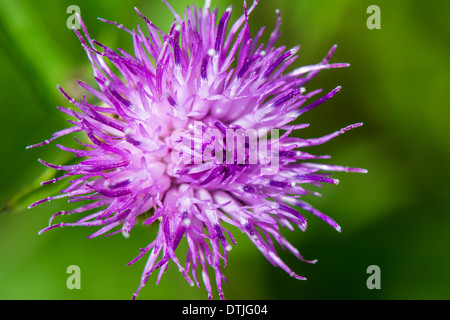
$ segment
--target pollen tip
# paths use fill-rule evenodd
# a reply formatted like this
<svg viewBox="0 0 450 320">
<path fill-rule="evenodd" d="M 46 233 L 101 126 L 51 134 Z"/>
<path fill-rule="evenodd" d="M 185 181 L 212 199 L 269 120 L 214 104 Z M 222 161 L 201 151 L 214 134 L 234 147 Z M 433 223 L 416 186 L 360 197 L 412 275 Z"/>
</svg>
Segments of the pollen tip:
<svg viewBox="0 0 450 320">
<path fill-rule="evenodd" d="M 208 55 L 212 57 L 213 56 L 216 54 L 216 50 L 214 48 L 210 48 L 207 52 Z"/>
<path fill-rule="evenodd" d="M 301 280 L 307 280 L 307 278 L 303 277 L 298 275 L 293 272 L 290 274 L 290 275 L 296 279 Z"/>
<path fill-rule="evenodd" d="M 342 129 L 343 131 L 344 132 L 345 132 L 352 129 L 359 127 L 363 125 L 363 123 L 357 123 L 350 125 Z"/>
</svg>

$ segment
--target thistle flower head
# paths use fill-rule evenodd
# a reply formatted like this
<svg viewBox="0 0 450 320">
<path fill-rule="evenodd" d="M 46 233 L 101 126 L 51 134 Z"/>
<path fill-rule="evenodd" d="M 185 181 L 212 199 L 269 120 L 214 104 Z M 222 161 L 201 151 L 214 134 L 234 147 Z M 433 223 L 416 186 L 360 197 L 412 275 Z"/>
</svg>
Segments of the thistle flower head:
<svg viewBox="0 0 450 320">
<path fill-rule="evenodd" d="M 276 251 L 275 242 L 303 261 L 301 254 L 281 234 L 280 227 L 307 229 L 307 215 L 315 215 L 340 232 L 338 223 L 300 199 L 309 192 L 306 185 L 337 184 L 338 180 L 329 177 L 332 171 L 366 172 L 362 169 L 317 163 L 313 160 L 328 158 L 307 153 L 304 148 L 323 143 L 361 124 L 355 124 L 320 138 L 305 139 L 292 135 L 308 125 L 290 124 L 304 113 L 328 100 L 339 91 L 339 87 L 316 99 L 321 90 L 308 91 L 305 86 L 320 70 L 349 66 L 344 63 L 329 63 L 336 45 L 321 62 L 285 71 L 296 59 L 297 47 L 288 50 L 274 45 L 279 36 L 280 14 L 277 10 L 277 23 L 266 44 L 259 43 L 264 27 L 252 39 L 247 20 L 258 1 L 254 1 L 234 23 L 230 24 L 231 6 L 220 17 L 207 0 L 203 8 L 187 7 L 183 17 L 174 12 L 175 20 L 166 35 L 136 9 L 148 28 L 145 33 L 140 27 L 130 30 L 115 22 L 106 21 L 126 31 L 133 40 L 134 54 L 119 49 L 115 51 L 92 39 L 80 17 L 82 33 L 74 29 L 88 56 L 98 88 L 79 82 L 81 87 L 98 99 L 98 104 L 90 104 L 85 97 L 78 101 L 59 88 L 75 109 L 58 108 L 75 120 L 69 120 L 72 126 L 54 134 L 51 139 L 31 147 L 44 145 L 61 136 L 77 132 L 85 133 L 86 141 L 77 140 L 79 149 L 56 145 L 61 149 L 83 159 L 76 164 L 58 165 L 39 160 L 46 166 L 63 171 L 63 175 L 42 184 L 68 179 L 71 183 L 59 195 L 40 200 L 30 206 L 68 196 L 70 202 L 88 201 L 75 210 L 58 212 L 51 217 L 49 226 L 40 232 L 63 226 L 86 226 L 99 228 L 90 237 L 120 233 L 127 238 L 140 215 L 148 214 L 144 224 L 159 224 L 157 236 L 130 264 L 148 255 L 140 284 L 134 298 L 153 272 L 159 271 L 158 282 L 172 260 L 189 283 L 199 285 L 197 270 L 199 269 L 209 298 L 212 298 L 212 286 L 207 269 L 212 266 L 219 295 L 223 299 L 222 281 L 226 281 L 223 271 L 230 249 L 236 244 L 229 227 L 235 227 L 246 235 L 269 261 L 297 279 L 305 279 L 292 271 L 280 258 Z M 57 215 L 82 215 L 76 223 L 52 223 Z M 180 261 L 177 256 L 180 241 L 187 241 L 186 261 Z"/>
</svg>

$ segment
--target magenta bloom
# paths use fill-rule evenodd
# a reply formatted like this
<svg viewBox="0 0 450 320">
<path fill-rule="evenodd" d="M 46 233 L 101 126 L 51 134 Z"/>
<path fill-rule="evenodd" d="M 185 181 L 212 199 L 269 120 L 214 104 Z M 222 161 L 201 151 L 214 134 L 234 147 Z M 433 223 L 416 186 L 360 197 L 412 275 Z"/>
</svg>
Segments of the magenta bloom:
<svg viewBox="0 0 450 320">
<path fill-rule="evenodd" d="M 71 202 L 88 201 L 74 210 L 57 212 L 50 218 L 49 226 L 40 232 L 63 226 L 80 226 L 101 227 L 89 237 L 121 233 L 127 238 L 139 216 L 146 213 L 145 225 L 159 224 L 159 231 L 156 237 L 130 264 L 145 256 L 149 257 L 134 299 L 153 272 L 159 270 L 158 282 L 172 260 L 188 282 L 199 287 L 198 270 L 211 300 L 212 285 L 208 275 L 208 266 L 213 268 L 220 298 L 224 299 L 222 283 L 229 250 L 236 244 L 232 234 L 228 229 L 232 226 L 245 233 L 267 259 L 297 279 L 305 279 L 292 271 L 277 255 L 275 242 L 305 262 L 297 250 L 281 235 L 280 226 L 292 229 L 295 224 L 303 231 L 307 228 L 306 215 L 315 215 L 340 231 L 337 223 L 302 200 L 302 196 L 308 194 L 307 185 L 338 184 L 338 180 L 329 177 L 332 171 L 367 172 L 361 169 L 313 162 L 330 156 L 315 156 L 304 151 L 305 147 L 321 144 L 361 124 L 355 124 L 320 138 L 304 139 L 291 136 L 306 125 L 289 124 L 305 112 L 325 102 L 337 93 L 340 87 L 308 103 L 309 98 L 319 94 L 321 90 L 307 91 L 304 86 L 323 69 L 346 67 L 346 63 L 328 63 L 336 47 L 318 64 L 300 67 L 290 72 L 284 72 L 296 59 L 297 47 L 289 50 L 274 45 L 279 36 L 280 16 L 267 44 L 258 44 L 264 28 L 251 37 L 248 19 L 258 0 L 249 8 L 244 4 L 244 14 L 226 32 L 231 12 L 229 7 L 220 18 L 216 10 L 211 11 L 207 0 L 203 8 L 187 7 L 183 18 L 174 12 L 175 20 L 167 35 L 156 27 L 136 9 L 148 26 L 148 36 L 138 27 L 132 31 L 115 22 L 109 22 L 128 32 L 134 43 L 134 55 L 119 49 L 115 51 L 92 39 L 80 18 L 85 37 L 75 30 L 90 60 L 98 89 L 79 82 L 80 86 L 100 101 L 98 105 L 89 104 L 86 99 L 75 101 L 60 87 L 61 93 L 77 108 L 60 110 L 73 118 L 71 127 L 55 133 L 51 139 L 31 147 L 44 145 L 61 136 L 77 132 L 86 133 L 86 141 L 79 141 L 79 150 L 56 145 L 62 150 L 84 159 L 74 165 L 57 165 L 38 160 L 45 165 L 65 172 L 59 177 L 42 183 L 51 183 L 68 178 L 71 184 L 58 195 L 41 200 L 30 206 L 65 197 Z M 76 223 L 52 223 L 56 215 L 83 215 Z M 177 249 L 181 241 L 187 241 L 186 262 L 177 258 Z M 120 73 L 115 75 L 104 59 L 109 60 Z"/>
</svg>

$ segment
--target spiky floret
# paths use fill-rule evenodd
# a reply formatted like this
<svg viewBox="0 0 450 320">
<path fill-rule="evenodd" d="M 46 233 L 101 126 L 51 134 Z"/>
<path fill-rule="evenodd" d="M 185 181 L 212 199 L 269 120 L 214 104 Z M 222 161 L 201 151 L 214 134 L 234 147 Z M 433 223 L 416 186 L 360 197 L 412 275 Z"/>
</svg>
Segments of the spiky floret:
<svg viewBox="0 0 450 320">
<path fill-rule="evenodd" d="M 129 33 L 133 39 L 134 56 L 120 49 L 115 51 L 91 38 L 80 17 L 84 38 L 78 30 L 74 29 L 91 63 L 98 90 L 78 81 L 80 86 L 102 102 L 98 105 L 90 104 L 85 97 L 78 102 L 59 87 L 62 93 L 77 110 L 62 108 L 58 109 L 77 120 L 68 120 L 74 126 L 55 133 L 51 139 L 31 147 L 44 145 L 61 136 L 77 132 L 85 132 L 88 142 L 78 141 L 80 150 L 57 145 L 60 149 L 85 159 L 74 165 L 56 165 L 40 160 L 44 165 L 64 172 L 61 176 L 43 183 L 51 183 L 68 178 L 71 184 L 58 195 L 41 200 L 30 206 L 65 197 L 71 202 L 82 201 L 89 202 L 73 210 L 57 212 L 51 217 L 49 225 L 42 232 L 61 226 L 100 226 L 90 237 L 120 233 L 127 237 L 136 223 L 137 217 L 147 212 L 153 213 L 143 223 L 147 225 L 159 223 L 158 235 L 130 264 L 149 254 L 136 296 L 151 274 L 159 269 L 158 282 L 172 260 L 188 282 L 199 286 L 196 269 L 200 270 L 210 300 L 213 294 L 207 266 L 213 268 L 220 298 L 224 299 L 222 285 L 225 278 L 221 267 L 226 265 L 228 253 L 235 241 L 227 226 L 233 226 L 244 232 L 268 260 L 297 279 L 306 279 L 294 273 L 281 259 L 276 252 L 274 241 L 305 262 L 301 255 L 281 234 L 280 225 L 292 229 L 294 224 L 304 231 L 307 226 L 305 212 L 312 213 L 340 231 L 337 223 L 302 200 L 309 191 L 302 186 L 306 184 L 339 183 L 328 174 L 333 171 L 367 172 L 362 169 L 310 162 L 327 156 L 316 156 L 303 151 L 305 147 L 319 145 L 361 124 L 355 124 L 320 138 L 304 139 L 289 136 L 294 132 L 307 126 L 289 124 L 305 112 L 325 102 L 339 91 L 340 86 L 311 103 L 305 103 L 322 90 L 307 92 L 304 86 L 323 69 L 346 67 L 347 63 L 328 63 L 337 46 L 332 47 L 327 56 L 318 64 L 300 67 L 285 74 L 286 69 L 295 61 L 298 47 L 287 50 L 273 46 L 279 37 L 280 14 L 277 10 L 277 24 L 266 45 L 259 43 L 264 27 L 252 38 L 249 31 L 248 18 L 258 2 L 256 0 L 248 10 L 244 1 L 244 13 L 227 31 L 232 9 L 228 8 L 218 20 L 217 9 L 212 11 L 207 0 L 203 8 L 187 7 L 183 18 L 174 12 L 175 19 L 168 34 L 164 33 L 138 11 L 148 27 L 148 37 L 139 26 L 131 31 L 116 22 L 104 21 L 115 25 Z M 90 211 L 75 223 L 51 223 L 57 215 L 81 214 Z M 183 238 L 187 243 L 186 262 L 180 261 L 175 253 Z M 119 75 L 112 71 L 105 59 L 114 65 Z"/>
</svg>

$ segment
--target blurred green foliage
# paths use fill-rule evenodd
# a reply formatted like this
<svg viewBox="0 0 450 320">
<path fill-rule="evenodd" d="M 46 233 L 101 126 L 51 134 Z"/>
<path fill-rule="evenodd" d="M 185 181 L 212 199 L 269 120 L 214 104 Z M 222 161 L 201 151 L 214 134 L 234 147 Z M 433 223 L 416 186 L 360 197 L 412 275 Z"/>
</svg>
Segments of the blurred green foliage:
<svg viewBox="0 0 450 320">
<path fill-rule="evenodd" d="M 231 251 L 225 272 L 230 283 L 224 287 L 227 299 L 450 299 L 450 211 L 450 171 L 450 115 L 447 93 L 450 86 L 450 25 L 448 21 L 450 2 L 407 0 L 392 1 L 306 0 L 261 1 L 250 17 L 252 34 L 266 24 L 266 38 L 275 24 L 275 8 L 281 9 L 283 34 L 278 44 L 287 46 L 302 45 L 295 67 L 319 62 L 334 43 L 339 45 L 332 62 L 350 62 L 350 68 L 322 72 L 307 88 L 321 87 L 329 91 L 340 84 L 343 88 L 339 94 L 324 105 L 301 117 L 312 126 L 301 133 L 305 137 L 320 136 L 355 122 L 364 122 L 364 126 L 310 151 L 315 153 L 333 155 L 332 163 L 368 168 L 369 174 L 335 174 L 342 182 L 337 186 L 327 186 L 322 189 L 323 197 L 306 199 L 312 204 L 335 219 L 343 229 L 341 235 L 315 217 L 310 217 L 308 231 L 283 232 L 306 258 L 320 260 L 316 265 L 304 264 L 280 249 L 282 257 L 297 273 L 307 277 L 308 281 L 297 281 L 268 263 L 259 252 L 239 231 L 234 233 L 239 244 Z M 39 236 L 38 231 L 45 227 L 51 214 L 68 206 L 64 201 L 48 203 L 27 211 L 30 202 L 57 190 L 54 186 L 36 190 L 28 196 L 50 172 L 37 162 L 38 157 L 50 162 L 67 161 L 55 144 L 25 151 L 25 146 L 42 141 L 66 126 L 65 116 L 54 107 L 68 105 L 55 87 L 60 84 L 76 97 L 83 93 L 75 84 L 76 79 L 92 83 L 92 74 L 87 58 L 74 33 L 66 27 L 66 7 L 77 4 L 93 38 L 111 47 L 132 51 L 131 37 L 115 27 L 98 21 L 97 17 L 119 22 L 131 29 L 138 24 L 144 25 L 134 10 L 134 5 L 165 32 L 174 17 L 161 1 L 150 0 L 117 1 L 58 0 L 0 0 L 0 64 L 1 116 L 0 199 L 3 209 L 0 215 L 0 299 L 129 299 L 137 287 L 146 258 L 131 266 L 125 265 L 154 238 L 155 229 L 137 226 L 127 240 L 120 235 L 86 239 L 94 230 L 86 228 L 57 229 Z M 189 286 L 172 264 L 158 287 L 155 273 L 140 294 L 139 299 L 206 299 L 206 290 Z M 376 3 L 381 9 L 381 30 L 370 30 L 366 27 L 367 7 Z M 66 288 L 67 267 L 74 264 L 81 267 L 81 290 L 70 290 Z M 368 290 L 366 285 L 368 265 L 378 265 L 381 269 L 381 290 Z M 233 0 L 234 18 L 242 13 L 242 1 Z M 189 1 L 171 1 L 175 10 L 180 13 Z M 222 13 L 230 2 L 223 0 L 212 0 Z"/>
</svg>

